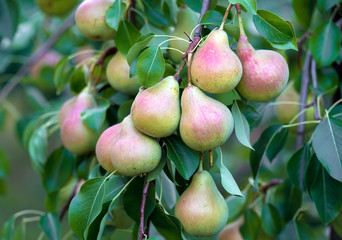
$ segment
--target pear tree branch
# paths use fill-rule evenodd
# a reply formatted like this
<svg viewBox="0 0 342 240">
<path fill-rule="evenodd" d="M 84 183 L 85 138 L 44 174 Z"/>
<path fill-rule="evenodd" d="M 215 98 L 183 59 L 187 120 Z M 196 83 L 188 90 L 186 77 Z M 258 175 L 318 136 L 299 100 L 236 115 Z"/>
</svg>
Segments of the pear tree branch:
<svg viewBox="0 0 342 240">
<path fill-rule="evenodd" d="M 62 35 L 69 28 L 74 25 L 75 21 L 75 12 L 73 12 L 59 27 L 49 39 L 39 48 L 31 55 L 25 64 L 21 67 L 13 78 L 4 87 L 0 93 L 0 102 L 6 98 L 11 92 L 20 82 L 23 76 L 25 76 L 29 71 L 34 63 L 38 61 L 41 57 L 49 51 L 55 43 Z"/>
<path fill-rule="evenodd" d="M 312 57 L 311 66 L 311 78 L 314 90 L 318 88 L 317 75 L 316 63 L 314 59 Z M 314 91 L 313 94 L 313 98 L 314 116 L 315 120 L 319 120 L 320 118 L 320 114 L 318 109 L 318 105 L 316 104 L 320 104 L 317 101 L 317 97 Z"/>
<path fill-rule="evenodd" d="M 143 192 L 142 203 L 141 201 L 140 218 L 140 223 L 139 240 L 145 239 L 144 238 L 146 235 L 144 228 L 144 221 L 145 205 L 147 196 L 147 192 L 149 187 L 150 182 L 146 182 Z"/>
</svg>

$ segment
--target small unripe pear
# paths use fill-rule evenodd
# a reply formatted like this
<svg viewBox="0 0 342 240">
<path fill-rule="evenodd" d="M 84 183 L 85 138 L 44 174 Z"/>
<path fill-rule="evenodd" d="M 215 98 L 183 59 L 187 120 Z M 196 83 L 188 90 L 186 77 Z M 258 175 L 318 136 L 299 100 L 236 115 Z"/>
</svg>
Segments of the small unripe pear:
<svg viewBox="0 0 342 240">
<path fill-rule="evenodd" d="M 200 89 L 195 86 L 189 86 L 184 89 L 181 99 L 182 114 L 180 124 L 180 135 L 185 144 L 198 151 L 205 151 L 213 149 L 223 144 L 228 138 L 231 135 L 234 128 L 234 122 L 233 117 L 229 109 L 224 104 L 205 95 Z"/>
<path fill-rule="evenodd" d="M 45 13 L 49 15 L 60 16 L 62 16 L 66 14 L 71 10 L 74 8 L 77 3 L 77 0 L 36 0 L 36 2 L 40 9 Z"/>
<path fill-rule="evenodd" d="M 229 44 L 228 37 L 225 31 L 217 29 L 210 34 L 203 44 L 194 54 L 191 64 L 191 78 L 194 85 L 209 93 L 224 93 L 233 89 L 240 81 L 242 73 L 242 66 L 240 61 L 234 52 L 230 49 Z"/>
<path fill-rule="evenodd" d="M 127 94 L 134 95 L 138 92 L 140 86 L 141 86 L 139 82 L 137 77 L 129 78 L 129 73 L 130 67 L 127 62 L 127 60 L 125 56 L 119 52 L 117 52 L 111 59 L 107 65 L 106 74 L 109 84 L 115 89 L 122 92 Z"/>
<path fill-rule="evenodd" d="M 111 158 L 111 152 L 115 144 L 119 138 L 120 136 L 121 128 L 121 124 L 115 124 L 109 128 L 104 131 L 100 136 L 97 142 L 96 147 L 96 156 L 100 164 L 105 170 L 109 172 L 113 172 L 115 169 L 112 163 Z"/>
<path fill-rule="evenodd" d="M 110 40 L 115 38 L 116 31 L 108 26 L 106 22 L 106 12 L 115 0 L 86 0 L 77 7 L 75 18 L 76 20 L 76 24 L 79 30 L 83 36 L 89 39 L 99 41 L 103 41 Z"/>
<path fill-rule="evenodd" d="M 193 177 L 190 185 L 183 193 L 178 200 L 175 207 L 175 215 L 180 221 L 186 232 L 195 236 L 211 236 L 216 234 L 222 230 L 228 219 L 228 207 L 224 199 L 218 190 L 210 174 L 206 171 L 198 171 Z"/>
<path fill-rule="evenodd" d="M 171 35 L 185 39 L 187 39 L 186 35 L 184 34 L 186 33 L 190 36 L 191 32 L 195 26 L 196 26 L 198 21 L 198 17 L 196 13 L 186 6 L 185 8 L 180 8 L 180 9 L 177 15 L 177 22 L 175 26 L 174 32 Z M 181 52 L 185 52 L 188 48 L 190 44 L 185 41 L 179 40 L 172 40 L 169 44 L 169 48 L 174 48 L 180 50 Z M 179 52 L 175 50 L 170 49 L 169 51 L 168 49 L 168 55 L 170 59 L 174 62 L 178 64 L 182 59 L 182 54 Z"/>
<path fill-rule="evenodd" d="M 150 136 L 157 138 L 167 137 L 168 136 L 175 132 L 179 124 L 180 116 L 179 86 L 179 84 L 173 76 L 169 76 L 153 86 L 144 90 L 137 95 L 132 105 L 131 114 L 134 125 L 138 130 Z"/>
<path fill-rule="evenodd" d="M 128 176 L 134 176 L 150 172 L 151 171 L 156 168 L 156 167 L 160 161 L 162 152 L 159 143 L 154 139 L 140 132 L 135 128 L 130 115 L 122 121 L 120 137 L 119 138 L 112 149 L 111 158 L 114 167 L 121 175 Z"/>
<path fill-rule="evenodd" d="M 70 110 L 68 106 L 69 115 L 65 117 L 63 116 L 59 118 L 62 120 L 61 129 L 61 139 L 64 146 L 66 148 L 71 152 L 78 155 L 84 154 L 94 150 L 98 137 L 98 132 L 92 129 L 82 122 L 81 117 L 81 113 L 82 111 L 96 106 L 96 103 L 92 95 L 85 91 L 82 91 L 77 97 L 75 101 L 71 110 Z"/>
<path fill-rule="evenodd" d="M 255 50 L 248 41 L 247 37 L 242 30 L 237 48 L 237 53 L 241 61 L 243 68 L 243 74 L 240 82 L 237 87 L 238 92 L 245 98 L 252 101 L 265 102 L 276 98 L 281 92 L 287 83 L 289 76 L 289 69 L 286 60 L 277 52 L 269 50 Z"/>
</svg>

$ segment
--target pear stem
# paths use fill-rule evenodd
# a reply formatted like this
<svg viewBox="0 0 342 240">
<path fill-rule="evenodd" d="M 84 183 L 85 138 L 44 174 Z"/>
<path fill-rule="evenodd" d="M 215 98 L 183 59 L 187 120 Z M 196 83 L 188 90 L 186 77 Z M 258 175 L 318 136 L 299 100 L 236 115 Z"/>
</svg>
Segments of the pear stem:
<svg viewBox="0 0 342 240">
<path fill-rule="evenodd" d="M 209 150 L 209 162 L 210 168 L 213 168 L 213 151 L 211 150 Z"/>
<path fill-rule="evenodd" d="M 203 171 L 203 160 L 204 154 L 201 150 L 200 155 L 199 162 L 199 166 L 198 171 Z"/>
<path fill-rule="evenodd" d="M 188 69 L 187 68 L 188 83 L 188 87 L 191 86 L 191 65 L 192 53 L 191 51 L 188 55 L 187 67 Z"/>
<path fill-rule="evenodd" d="M 234 5 L 237 11 L 239 24 L 240 32 L 240 40 L 242 37 L 247 39 L 246 33 L 245 33 L 242 21 L 241 10 L 240 5 L 238 4 L 236 4 Z"/>
<path fill-rule="evenodd" d="M 224 26 L 227 19 L 229 13 L 233 5 L 233 4 L 230 3 L 227 8 L 221 24 L 219 29 L 222 30 Z"/>
</svg>

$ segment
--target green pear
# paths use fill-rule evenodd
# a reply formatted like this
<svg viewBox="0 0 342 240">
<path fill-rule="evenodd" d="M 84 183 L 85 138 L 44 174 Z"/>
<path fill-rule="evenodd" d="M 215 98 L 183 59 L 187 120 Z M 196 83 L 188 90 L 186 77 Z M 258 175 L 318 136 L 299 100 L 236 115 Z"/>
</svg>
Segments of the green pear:
<svg viewBox="0 0 342 240">
<path fill-rule="evenodd" d="M 198 171 L 193 177 L 190 185 L 183 193 L 178 200 L 175 207 L 175 215 L 180 221 L 186 232 L 195 236 L 211 236 L 216 234 L 222 230 L 228 219 L 228 207 L 224 199 L 218 190 L 210 174 L 206 171 Z"/>
<path fill-rule="evenodd" d="M 278 96 L 284 88 L 287 83 L 289 76 L 289 69 L 286 61 L 282 55 L 274 51 L 268 50 L 255 50 L 249 42 L 241 24 L 240 28 L 241 32 L 237 47 L 237 53 L 241 61 L 243 68 L 243 75 L 237 87 L 238 92 L 245 98 L 252 101 L 263 102 L 270 101 Z"/>
<path fill-rule="evenodd" d="M 183 92 L 181 99 L 182 114 L 180 124 L 180 134 L 185 144 L 198 151 L 205 151 L 213 149 L 223 144 L 228 138 L 231 135 L 234 128 L 234 122 L 233 117 L 229 109 L 223 104 L 218 101 L 211 98 L 206 95 L 196 86 L 188 86 Z"/>
<path fill-rule="evenodd" d="M 240 81 L 242 74 L 242 66 L 240 61 L 236 54 L 230 49 L 229 44 L 228 37 L 225 31 L 219 29 L 212 31 L 203 44 L 195 53 L 192 59 L 191 66 L 191 78 L 194 85 L 209 93 L 224 93 L 232 90 Z"/>
<path fill-rule="evenodd" d="M 154 139 L 140 132 L 135 128 L 130 115 L 122 121 L 121 126 L 121 132 L 119 138 L 112 149 L 111 158 L 114 167 L 121 175 L 128 176 L 134 176 L 150 172 L 157 166 L 160 161 L 162 152 L 159 143 Z"/>
<path fill-rule="evenodd" d="M 141 86 L 139 82 L 137 77 L 129 78 L 129 73 L 130 67 L 127 62 L 127 60 L 125 56 L 119 52 L 117 52 L 111 59 L 107 65 L 106 74 L 109 84 L 115 89 L 122 92 L 127 94 L 134 95 L 139 92 L 138 91 L 140 86 Z"/>
<path fill-rule="evenodd" d="M 70 111 L 69 106 L 68 108 L 69 114 L 65 118 L 60 116 L 61 121 L 61 139 L 64 146 L 66 148 L 71 152 L 78 155 L 84 154 L 92 151 L 95 147 L 98 137 L 98 132 L 92 129 L 82 122 L 81 117 L 81 112 L 84 110 L 95 107 L 96 103 L 94 97 L 86 91 L 82 91 L 77 97 Z"/>
<path fill-rule="evenodd" d="M 77 27 L 83 36 L 91 40 L 100 41 L 105 41 L 110 40 L 115 38 L 116 31 L 108 26 L 106 22 L 106 12 L 111 5 L 113 4 L 114 0 L 86 0 L 80 4 L 77 8 L 75 18 Z"/>
<path fill-rule="evenodd" d="M 111 153 L 112 149 L 119 138 L 120 136 L 121 129 L 121 125 L 120 123 L 112 126 L 105 130 L 100 136 L 97 142 L 96 147 L 96 156 L 100 165 L 107 171 L 112 173 L 115 169 L 113 166 L 111 159 Z"/>
<path fill-rule="evenodd" d="M 138 130 L 152 137 L 159 138 L 170 136 L 171 134 L 175 132 L 178 127 L 180 118 L 179 84 L 173 76 L 169 76 L 155 85 L 140 92 L 136 97 L 132 105 L 131 114 L 134 125 Z"/>
<path fill-rule="evenodd" d="M 186 6 L 185 8 L 180 8 L 180 9 L 177 14 L 177 22 L 175 26 L 175 28 L 172 34 L 171 35 L 182 38 L 187 39 L 186 32 L 190 37 L 190 35 L 192 31 L 196 26 L 198 21 L 198 17 L 196 13 Z M 189 45 L 190 44 L 186 42 L 181 40 L 172 40 L 169 44 L 169 48 L 174 48 L 184 52 L 188 49 Z M 182 59 L 182 54 L 179 52 L 175 50 L 170 49 L 169 51 L 168 49 L 168 55 L 171 60 L 176 63 L 179 63 Z"/>
<path fill-rule="evenodd" d="M 115 228 L 124 229 L 130 228 L 134 223 L 134 220 L 130 218 L 124 208 L 123 203 L 122 203 L 117 206 L 111 211 L 111 214 L 113 218 L 113 222 L 111 223 Z"/>
<path fill-rule="evenodd" d="M 62 16 L 66 14 L 73 9 L 76 5 L 78 1 L 79 0 L 35 0 L 40 9 L 45 13 L 49 15 L 60 16 Z"/>
</svg>

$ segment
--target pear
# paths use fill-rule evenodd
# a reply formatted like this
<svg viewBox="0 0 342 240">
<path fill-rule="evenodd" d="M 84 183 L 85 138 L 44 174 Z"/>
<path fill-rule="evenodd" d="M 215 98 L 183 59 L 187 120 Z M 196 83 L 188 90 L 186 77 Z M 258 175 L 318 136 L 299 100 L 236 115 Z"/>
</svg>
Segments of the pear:
<svg viewBox="0 0 342 240">
<path fill-rule="evenodd" d="M 62 55 L 58 52 L 53 50 L 49 50 L 51 51 L 46 52 L 40 59 L 33 64 L 30 70 L 30 75 L 34 78 L 40 77 L 39 76 L 40 74 L 42 69 L 46 66 L 55 67 L 58 62 L 62 57 Z"/>
<path fill-rule="evenodd" d="M 209 93 L 224 93 L 233 89 L 240 81 L 242 73 L 242 66 L 240 61 L 234 52 L 230 49 L 227 34 L 222 29 L 218 29 L 211 32 L 201 47 L 197 50 L 192 59 L 191 66 L 191 78 L 194 85 Z"/>
<path fill-rule="evenodd" d="M 61 121 L 61 139 L 64 146 L 66 148 L 71 152 L 78 155 L 84 154 L 89 152 L 93 150 L 97 141 L 98 137 L 98 132 L 92 129 L 82 122 L 81 117 L 81 112 L 84 110 L 95 107 L 96 103 L 92 95 L 91 95 L 86 91 L 82 91 L 77 97 L 71 109 L 68 106 L 68 114 L 66 117 L 60 116 Z"/>
<path fill-rule="evenodd" d="M 111 159 L 111 153 L 112 149 L 119 138 L 120 136 L 121 129 L 121 125 L 120 123 L 112 126 L 104 131 L 100 136 L 97 142 L 96 147 L 96 156 L 100 164 L 105 170 L 109 172 L 113 172 L 115 169 L 113 166 Z"/>
<path fill-rule="evenodd" d="M 189 186 L 180 197 L 177 202 L 175 208 L 175 215 L 180 221 L 186 232 L 192 235 L 199 236 L 211 236 L 216 234 L 222 230 L 228 219 L 228 207 L 224 199 L 218 190 L 210 174 L 206 171 L 199 171 L 195 173 Z"/>
<path fill-rule="evenodd" d="M 231 135 L 234 128 L 234 122 L 233 117 L 229 109 L 222 103 L 207 96 L 196 86 L 188 86 L 183 92 L 181 100 L 182 114 L 180 124 L 180 134 L 185 144 L 198 151 L 205 151 L 213 149 L 223 144 L 228 138 Z"/>
<path fill-rule="evenodd" d="M 106 22 L 106 12 L 109 7 L 113 4 L 114 0 L 86 0 L 80 4 L 77 9 L 75 17 L 77 27 L 83 36 L 91 40 L 102 41 L 110 40 L 115 38 L 116 31 L 108 26 Z"/>
<path fill-rule="evenodd" d="M 125 56 L 119 52 L 117 52 L 111 59 L 107 65 L 106 74 L 109 84 L 115 89 L 124 93 L 131 95 L 135 95 L 138 91 L 140 86 L 141 86 L 139 82 L 137 77 L 131 78 L 130 80 L 129 75 L 129 73 L 130 67 L 127 62 L 127 60 Z"/>
<path fill-rule="evenodd" d="M 198 21 L 198 17 L 196 13 L 189 8 L 187 7 L 183 8 L 182 6 L 177 14 L 177 24 L 176 22 L 175 28 L 172 34 L 174 36 L 182 38 L 187 39 L 186 35 L 184 34 L 186 33 L 190 36 L 191 33 L 194 27 L 196 27 Z M 172 40 L 169 44 L 169 48 L 174 48 L 184 52 L 188 49 L 189 45 L 190 44 L 186 42 L 181 40 Z M 182 55 L 180 52 L 170 49 L 168 53 L 169 58 L 175 63 L 179 63 L 182 59 Z"/>
<path fill-rule="evenodd" d="M 130 115 L 122 121 L 120 137 L 119 138 L 112 149 L 111 158 L 114 167 L 121 175 L 128 176 L 134 176 L 150 172 L 157 166 L 160 161 L 162 152 L 159 143 L 154 139 L 140 132 L 135 128 Z"/>
<path fill-rule="evenodd" d="M 59 112 L 58 118 L 60 126 L 62 126 L 65 120 L 70 114 L 75 104 L 77 98 L 75 97 L 73 97 L 65 102 L 62 106 Z"/>
<path fill-rule="evenodd" d="M 36 0 L 36 2 L 40 9 L 45 13 L 49 15 L 60 16 L 62 16 L 66 14 L 75 7 L 78 1 L 79 0 Z"/>
<path fill-rule="evenodd" d="M 276 52 L 271 50 L 255 50 L 249 42 L 241 24 L 240 27 L 240 36 L 237 47 L 237 53 L 241 61 L 243 68 L 243 74 L 240 82 L 237 87 L 238 92 L 245 98 L 252 101 L 261 102 L 265 102 L 276 98 L 284 88 L 287 83 L 289 76 L 289 69 L 286 61 L 283 56 Z"/>
<path fill-rule="evenodd" d="M 223 230 L 219 233 L 218 240 L 243 240 L 242 234 L 241 234 L 239 229 L 240 227 L 243 223 L 243 219 L 241 217 L 238 221 L 228 224 L 230 225 L 225 226 Z"/>
<path fill-rule="evenodd" d="M 140 92 L 136 97 L 132 105 L 131 114 L 134 125 L 138 130 L 152 137 L 159 138 L 166 137 L 172 134 L 178 128 L 180 117 L 179 85 L 175 78 L 173 76 L 169 76 L 155 85 Z"/>
</svg>

